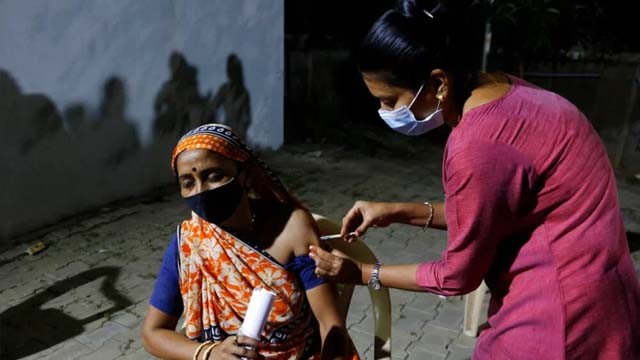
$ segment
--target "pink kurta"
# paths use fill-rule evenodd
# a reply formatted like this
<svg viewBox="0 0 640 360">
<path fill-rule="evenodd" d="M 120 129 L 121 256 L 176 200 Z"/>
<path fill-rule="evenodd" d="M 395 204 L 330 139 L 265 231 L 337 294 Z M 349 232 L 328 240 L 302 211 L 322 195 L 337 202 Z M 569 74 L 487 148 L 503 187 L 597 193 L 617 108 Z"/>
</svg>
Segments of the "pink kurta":
<svg viewBox="0 0 640 360">
<path fill-rule="evenodd" d="M 441 260 L 420 265 L 416 278 L 419 285 L 432 292 L 447 295 L 463 294 L 474 290 L 484 278 L 491 291 L 488 328 L 481 332 L 474 355 L 474 359 L 640 359 L 640 283 L 631 260 L 617 197 L 616 181 L 604 147 L 586 118 L 568 100 L 513 77 L 513 87 L 504 97 L 466 112 L 448 140 L 443 163 L 443 177 L 448 235 L 448 245 Z"/>
</svg>

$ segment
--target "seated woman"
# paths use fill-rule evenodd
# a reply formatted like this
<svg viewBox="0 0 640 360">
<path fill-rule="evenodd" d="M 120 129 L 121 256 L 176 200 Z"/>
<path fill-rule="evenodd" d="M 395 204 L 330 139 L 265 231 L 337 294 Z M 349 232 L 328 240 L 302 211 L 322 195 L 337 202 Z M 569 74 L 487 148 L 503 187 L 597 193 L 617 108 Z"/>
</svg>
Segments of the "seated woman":
<svg viewBox="0 0 640 360">
<path fill-rule="evenodd" d="M 259 356 L 271 359 L 314 359 L 322 357 L 359 359 L 344 329 L 344 321 L 340 315 L 332 286 L 314 274 L 315 264 L 308 256 L 309 246 L 318 244 L 318 234 L 313 218 L 268 169 L 239 139 L 229 127 L 216 124 L 207 124 L 194 129 L 182 137 L 173 151 L 172 168 L 178 178 L 181 194 L 193 212 L 191 219 L 182 222 L 167 249 L 156 283 L 142 331 L 143 342 L 147 351 L 158 357 L 177 359 L 255 358 Z M 260 287 L 277 294 L 260 342 L 237 335 L 253 290 Z M 184 315 L 184 335 L 174 332 L 180 315 Z"/>
</svg>

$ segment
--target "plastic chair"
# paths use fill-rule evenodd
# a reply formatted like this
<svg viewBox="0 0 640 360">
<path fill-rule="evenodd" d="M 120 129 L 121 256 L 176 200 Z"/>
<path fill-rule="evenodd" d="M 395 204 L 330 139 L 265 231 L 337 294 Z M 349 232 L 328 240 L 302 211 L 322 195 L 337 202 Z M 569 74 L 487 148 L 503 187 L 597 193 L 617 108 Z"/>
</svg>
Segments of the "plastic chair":
<svg viewBox="0 0 640 360">
<path fill-rule="evenodd" d="M 464 295 L 465 306 L 463 328 L 464 333 L 468 336 L 475 337 L 478 335 L 479 321 L 481 313 L 481 310 L 485 295 L 487 294 L 488 288 L 484 281 L 483 281 L 479 287 L 471 293 Z"/>
<path fill-rule="evenodd" d="M 379 290 L 368 289 L 371 298 L 374 315 L 374 359 L 391 359 L 391 304 L 389 291 L 386 287 Z M 378 260 L 373 253 L 364 242 L 359 239 L 351 243 L 346 243 L 340 239 L 326 241 L 332 248 L 358 261 L 369 263 L 374 263 Z M 348 284 L 338 284 L 339 300 L 340 311 L 343 317 L 346 318 L 354 289 L 354 285 Z M 336 234 L 340 232 L 341 227 L 338 223 L 320 215 L 312 214 L 319 228 L 321 235 L 325 235 Z"/>
</svg>

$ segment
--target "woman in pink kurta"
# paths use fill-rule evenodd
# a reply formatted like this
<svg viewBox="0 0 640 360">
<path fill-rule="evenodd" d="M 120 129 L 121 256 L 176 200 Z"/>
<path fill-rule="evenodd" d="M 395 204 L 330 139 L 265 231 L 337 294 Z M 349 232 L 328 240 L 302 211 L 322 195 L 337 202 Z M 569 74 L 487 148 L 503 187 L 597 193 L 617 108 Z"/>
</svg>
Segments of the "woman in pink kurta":
<svg viewBox="0 0 640 360">
<path fill-rule="evenodd" d="M 417 284 L 427 290 L 444 295 L 454 295 L 472 291 L 484 277 L 491 291 L 488 328 L 481 333 L 476 352 L 477 358 L 538 359 L 586 358 L 627 359 L 638 358 L 640 341 L 640 287 L 630 256 L 617 198 L 616 183 L 606 152 L 595 132 L 583 115 L 569 102 L 557 95 L 513 78 L 511 88 L 503 97 L 468 111 L 453 130 L 447 144 L 443 166 L 446 221 L 449 233 L 447 250 L 440 261 L 421 264 L 416 274 Z"/>
<path fill-rule="evenodd" d="M 474 290 L 485 280 L 491 292 L 487 328 L 481 332 L 474 354 L 475 359 L 640 359 L 640 283 L 631 260 L 618 201 L 615 178 L 604 147 L 590 123 L 576 107 L 560 96 L 510 76 L 474 72 L 452 36 L 440 35 L 447 9 L 438 2 L 404 0 L 398 9 L 387 12 L 373 26 L 362 44 L 360 66 L 367 88 L 381 103 L 380 116 L 393 129 L 407 135 L 420 135 L 445 122 L 453 127 L 445 149 L 443 165 L 444 204 L 385 203 L 358 201 L 343 219 L 342 235 L 349 241 L 348 231 L 361 234 L 369 227 L 400 223 L 448 230 L 448 244 L 440 260 L 421 264 L 399 265 L 362 264 L 336 257 L 314 247 L 311 254 L 317 265 L 317 274 L 343 281 L 368 284 L 375 289 L 383 286 L 448 295 L 464 294 Z M 442 42 L 435 41 L 439 36 L 447 38 Z"/>
</svg>

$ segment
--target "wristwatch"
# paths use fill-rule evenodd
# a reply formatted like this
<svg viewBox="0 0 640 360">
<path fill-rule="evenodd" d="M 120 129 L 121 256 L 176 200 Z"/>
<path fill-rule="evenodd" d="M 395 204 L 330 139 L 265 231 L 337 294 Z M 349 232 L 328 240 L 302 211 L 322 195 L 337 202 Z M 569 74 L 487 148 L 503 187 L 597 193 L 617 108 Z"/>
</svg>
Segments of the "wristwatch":
<svg viewBox="0 0 640 360">
<path fill-rule="evenodd" d="M 377 263 L 373 265 L 373 268 L 370 279 L 369 278 L 368 285 L 369 287 L 374 290 L 379 290 L 381 287 L 381 285 L 379 277 L 379 272 L 380 268 L 382 265 L 381 263 Z"/>
</svg>

